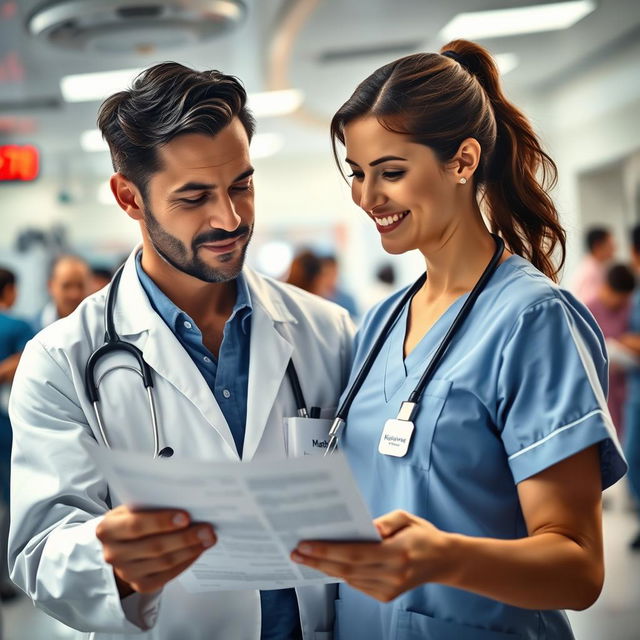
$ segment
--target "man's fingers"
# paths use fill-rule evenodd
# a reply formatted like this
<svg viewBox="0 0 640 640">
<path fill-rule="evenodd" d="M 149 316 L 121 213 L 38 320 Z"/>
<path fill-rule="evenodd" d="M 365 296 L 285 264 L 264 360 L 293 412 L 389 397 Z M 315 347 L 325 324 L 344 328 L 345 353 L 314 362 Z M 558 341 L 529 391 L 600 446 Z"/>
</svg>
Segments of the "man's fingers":
<svg viewBox="0 0 640 640">
<path fill-rule="evenodd" d="M 137 582 L 149 578 L 154 578 L 158 575 L 172 570 L 194 560 L 205 550 L 200 543 L 192 546 L 183 548 L 154 558 L 125 563 L 119 566 L 118 571 L 118 575 L 132 585 Z"/>
<path fill-rule="evenodd" d="M 180 530 L 188 526 L 190 522 L 189 515 L 185 512 L 180 510 L 132 511 L 126 507 L 120 506 L 106 514 L 96 529 L 96 534 L 102 543 L 139 539 L 147 536 Z"/>
<path fill-rule="evenodd" d="M 111 564 L 117 565 L 125 563 L 157 558 L 188 547 L 197 546 L 203 549 L 213 546 L 216 541 L 216 536 L 210 524 L 195 524 L 186 529 L 173 533 L 163 533 L 145 537 L 137 540 L 130 540 L 122 542 L 109 542 L 103 545 L 104 559 Z"/>
<path fill-rule="evenodd" d="M 200 554 L 198 554 L 169 570 L 164 571 L 146 576 L 130 583 L 135 590 L 140 593 L 152 593 L 160 589 L 168 582 L 180 574 L 190 566 L 197 558 Z"/>
</svg>

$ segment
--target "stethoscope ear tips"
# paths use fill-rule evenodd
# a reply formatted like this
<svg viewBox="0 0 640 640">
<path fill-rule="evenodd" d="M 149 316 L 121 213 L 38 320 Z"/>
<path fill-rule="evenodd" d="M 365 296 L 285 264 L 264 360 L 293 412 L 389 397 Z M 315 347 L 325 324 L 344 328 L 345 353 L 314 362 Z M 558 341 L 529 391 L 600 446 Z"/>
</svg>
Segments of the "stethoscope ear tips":
<svg viewBox="0 0 640 640">
<path fill-rule="evenodd" d="M 173 456 L 174 454 L 174 450 L 170 447 L 166 447 L 159 451 L 158 456 L 159 457 L 168 458 Z"/>
</svg>

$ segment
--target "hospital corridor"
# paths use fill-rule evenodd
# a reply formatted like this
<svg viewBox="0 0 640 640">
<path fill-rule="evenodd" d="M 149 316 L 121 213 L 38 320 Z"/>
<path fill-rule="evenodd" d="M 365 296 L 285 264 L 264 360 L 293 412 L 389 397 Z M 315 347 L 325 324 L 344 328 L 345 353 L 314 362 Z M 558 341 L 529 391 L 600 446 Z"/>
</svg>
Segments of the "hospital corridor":
<svg viewBox="0 0 640 640">
<path fill-rule="evenodd" d="M 640 0 L 0 0 L 0 640 L 640 640 Z"/>
</svg>

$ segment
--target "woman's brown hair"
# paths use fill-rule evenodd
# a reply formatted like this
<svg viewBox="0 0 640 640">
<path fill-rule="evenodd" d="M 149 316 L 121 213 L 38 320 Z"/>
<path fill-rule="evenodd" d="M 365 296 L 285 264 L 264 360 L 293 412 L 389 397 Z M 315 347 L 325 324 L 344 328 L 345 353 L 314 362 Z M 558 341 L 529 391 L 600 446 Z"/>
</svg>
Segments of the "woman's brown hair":
<svg viewBox="0 0 640 640">
<path fill-rule="evenodd" d="M 344 145 L 344 126 L 364 115 L 373 115 L 388 130 L 410 136 L 413 141 L 430 147 L 443 164 L 452 159 L 464 139 L 475 138 L 482 148 L 480 163 L 474 175 L 475 188 L 479 190 L 484 211 L 493 232 L 502 236 L 511 251 L 527 259 L 545 274 L 556 281 L 565 259 L 566 237 L 553 202 L 547 192 L 556 183 L 557 171 L 555 164 L 543 149 L 527 118 L 503 94 L 497 67 L 488 51 L 475 43 L 463 40 L 454 40 L 443 47 L 440 53 L 413 54 L 381 67 L 361 83 L 332 119 L 331 127 L 334 155 L 338 161 L 336 139 Z M 559 265 L 554 266 L 554 253 L 559 252 Z"/>
</svg>

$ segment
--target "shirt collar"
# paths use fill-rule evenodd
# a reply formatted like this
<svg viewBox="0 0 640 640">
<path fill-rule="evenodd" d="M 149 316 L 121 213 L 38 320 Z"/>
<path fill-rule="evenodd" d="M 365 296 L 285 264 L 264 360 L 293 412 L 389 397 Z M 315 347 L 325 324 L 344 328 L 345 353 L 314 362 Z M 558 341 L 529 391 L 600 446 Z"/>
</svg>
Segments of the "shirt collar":
<svg viewBox="0 0 640 640">
<path fill-rule="evenodd" d="M 142 268 L 141 261 L 142 252 L 138 252 L 135 259 L 135 265 L 138 278 L 153 308 L 175 334 L 178 329 L 179 323 L 183 324 L 185 320 L 196 326 L 196 324 L 191 317 L 172 302 Z M 232 322 L 237 315 L 242 332 L 247 335 L 250 328 L 250 319 L 252 308 L 251 297 L 247 282 L 242 273 L 236 278 L 237 290 L 236 301 L 228 322 Z"/>
</svg>

